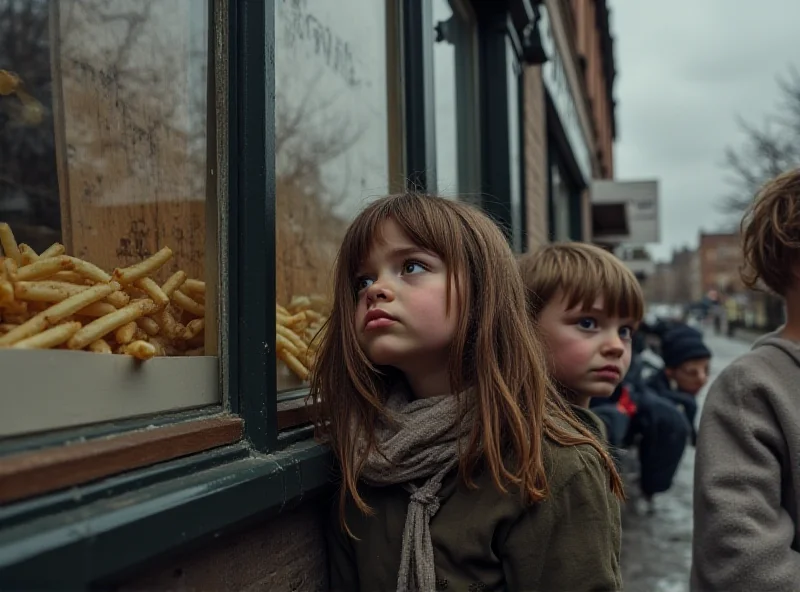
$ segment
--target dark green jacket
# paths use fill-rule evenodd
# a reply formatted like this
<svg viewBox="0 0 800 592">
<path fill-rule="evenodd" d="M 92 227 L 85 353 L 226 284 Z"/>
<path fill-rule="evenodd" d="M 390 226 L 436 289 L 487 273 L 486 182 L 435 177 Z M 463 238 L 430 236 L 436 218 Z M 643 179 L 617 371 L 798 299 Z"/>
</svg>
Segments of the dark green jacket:
<svg viewBox="0 0 800 592">
<path fill-rule="evenodd" d="M 547 441 L 544 452 L 548 469 L 550 494 L 547 500 L 525 507 L 518 493 L 499 493 L 487 471 L 476 476 L 477 489 L 470 490 L 460 483 L 456 471 L 445 478 L 440 494 L 441 506 L 431 523 L 438 589 L 450 592 L 488 592 L 505 590 L 547 592 L 608 592 L 622 589 L 619 562 L 620 540 L 620 503 L 610 490 L 609 477 L 598 454 L 590 446 L 564 447 Z M 395 591 L 409 493 L 401 486 L 373 487 L 362 485 L 360 492 L 376 514 L 366 517 L 350 501 L 346 508 L 347 524 L 359 540 L 350 539 L 339 527 L 338 512 L 333 512 L 328 539 L 331 591 Z"/>
<path fill-rule="evenodd" d="M 576 416 L 584 425 L 586 427 L 593 432 L 596 437 L 603 443 L 607 445 L 608 439 L 607 428 L 601 419 L 589 409 L 570 404 L 570 408 Z"/>
</svg>

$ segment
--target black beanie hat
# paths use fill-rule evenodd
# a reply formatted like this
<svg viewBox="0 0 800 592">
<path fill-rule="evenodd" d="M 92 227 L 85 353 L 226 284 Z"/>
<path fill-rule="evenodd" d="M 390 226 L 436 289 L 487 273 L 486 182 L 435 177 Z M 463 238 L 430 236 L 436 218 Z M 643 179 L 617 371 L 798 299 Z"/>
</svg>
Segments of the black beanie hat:
<svg viewBox="0 0 800 592">
<path fill-rule="evenodd" d="M 687 325 L 678 325 L 666 331 L 661 340 L 661 352 L 665 367 L 670 368 L 676 368 L 686 361 L 709 358 L 713 355 L 703 342 L 703 336 L 701 332 Z"/>
</svg>

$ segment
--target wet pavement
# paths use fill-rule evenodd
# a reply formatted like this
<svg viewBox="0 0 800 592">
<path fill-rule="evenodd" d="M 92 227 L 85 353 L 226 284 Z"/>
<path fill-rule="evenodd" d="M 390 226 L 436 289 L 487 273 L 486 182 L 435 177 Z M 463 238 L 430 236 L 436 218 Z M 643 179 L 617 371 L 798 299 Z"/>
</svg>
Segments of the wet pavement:
<svg viewBox="0 0 800 592">
<path fill-rule="evenodd" d="M 692 488 L 695 450 L 688 445 L 671 490 L 655 497 L 654 514 L 648 515 L 644 501 L 636 497 L 637 491 L 635 485 L 628 485 L 629 501 L 623 511 L 623 540 L 621 561 L 626 592 L 689 592 L 688 582 L 691 559 L 692 519 Z M 714 336 L 711 331 L 706 331 L 706 343 L 714 354 L 711 367 L 711 381 L 727 365 L 750 348 L 750 343 L 743 339 L 730 339 Z M 704 391 L 699 400 L 701 406 L 704 399 Z"/>
</svg>

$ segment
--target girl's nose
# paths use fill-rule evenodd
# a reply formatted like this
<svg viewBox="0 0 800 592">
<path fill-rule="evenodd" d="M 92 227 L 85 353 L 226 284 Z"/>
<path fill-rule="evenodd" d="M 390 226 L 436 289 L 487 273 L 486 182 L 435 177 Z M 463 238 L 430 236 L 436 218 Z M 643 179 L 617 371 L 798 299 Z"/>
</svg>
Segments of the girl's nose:
<svg viewBox="0 0 800 592">
<path fill-rule="evenodd" d="M 371 302 L 380 301 L 388 301 L 394 298 L 393 292 L 388 282 L 383 280 L 380 278 L 376 278 L 372 285 L 370 285 L 367 291 L 367 300 Z"/>
</svg>

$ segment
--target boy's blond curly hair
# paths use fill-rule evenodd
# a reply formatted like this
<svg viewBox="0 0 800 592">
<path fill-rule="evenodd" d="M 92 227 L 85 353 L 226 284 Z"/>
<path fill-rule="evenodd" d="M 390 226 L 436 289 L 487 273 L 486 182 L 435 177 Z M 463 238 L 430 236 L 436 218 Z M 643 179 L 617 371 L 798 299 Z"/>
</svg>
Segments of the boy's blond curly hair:
<svg viewBox="0 0 800 592">
<path fill-rule="evenodd" d="M 529 308 L 534 318 L 538 317 L 544 307 L 557 295 L 566 299 L 568 309 L 581 305 L 586 311 L 593 307 L 598 297 L 602 297 L 606 314 L 623 318 L 631 318 L 637 323 L 641 321 L 644 311 L 644 299 L 640 284 L 633 272 L 615 255 L 595 245 L 577 242 L 565 242 L 547 245 L 519 257 L 519 266 L 527 292 Z"/>
<path fill-rule="evenodd" d="M 796 281 L 793 272 L 800 258 L 800 167 L 780 175 L 763 185 L 742 219 L 741 228 L 744 262 L 741 271 L 741 277 L 746 286 L 753 288 L 759 287 L 761 282 L 768 288 L 783 297 Z"/>
</svg>

